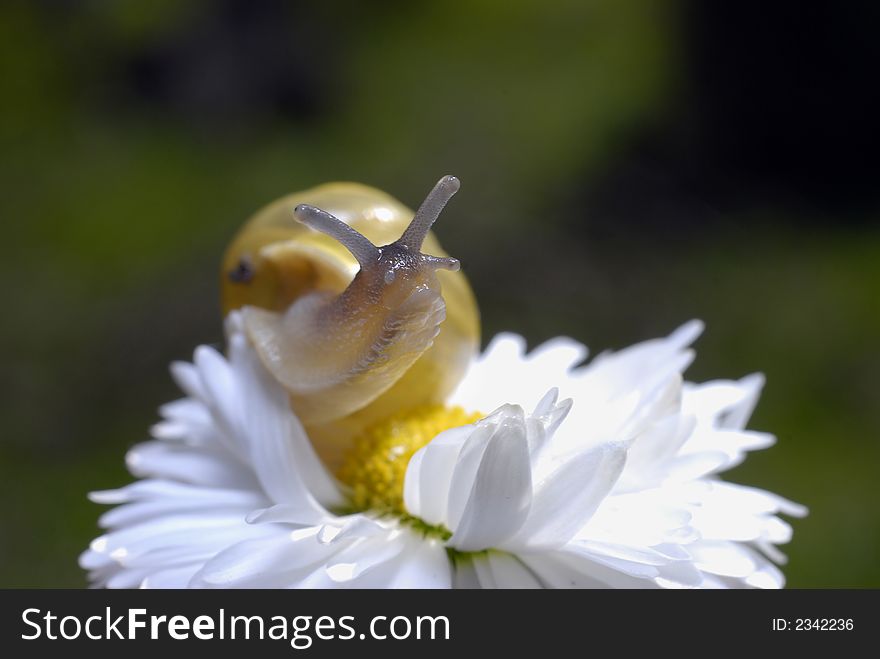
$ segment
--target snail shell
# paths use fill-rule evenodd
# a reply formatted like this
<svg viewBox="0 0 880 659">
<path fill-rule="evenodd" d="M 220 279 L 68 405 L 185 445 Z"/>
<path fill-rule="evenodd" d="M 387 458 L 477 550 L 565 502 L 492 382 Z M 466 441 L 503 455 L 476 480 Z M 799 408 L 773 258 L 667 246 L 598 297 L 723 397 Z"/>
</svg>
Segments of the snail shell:
<svg viewBox="0 0 880 659">
<path fill-rule="evenodd" d="M 413 407 L 441 403 L 460 381 L 479 345 L 479 316 L 474 295 L 456 260 L 448 257 L 429 229 L 459 185 L 457 178 L 446 175 L 437 184 L 415 214 L 392 197 L 376 189 L 355 183 L 331 183 L 284 197 L 261 210 L 246 223 L 225 252 L 222 271 L 223 314 L 241 308 L 245 330 L 265 366 L 288 391 L 292 407 L 326 462 L 335 467 L 352 438 L 372 423 Z"/>
</svg>

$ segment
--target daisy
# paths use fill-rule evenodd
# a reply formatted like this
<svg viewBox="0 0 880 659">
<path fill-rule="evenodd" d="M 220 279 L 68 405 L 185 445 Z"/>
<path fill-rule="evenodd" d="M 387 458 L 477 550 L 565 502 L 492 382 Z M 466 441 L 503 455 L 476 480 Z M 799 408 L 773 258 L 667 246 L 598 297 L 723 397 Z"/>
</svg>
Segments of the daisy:
<svg viewBox="0 0 880 659">
<path fill-rule="evenodd" d="M 562 587 L 781 587 L 785 580 L 776 565 L 785 559 L 776 546 L 790 541 L 791 527 L 778 515 L 803 516 L 807 510 L 772 493 L 721 481 L 717 475 L 741 462 L 747 452 L 772 445 L 773 436 L 744 429 L 764 382 L 760 376 L 701 384 L 683 382 L 682 373 L 694 356 L 689 346 L 702 330 L 698 321 L 687 324 L 669 336 L 597 357 L 585 366 L 586 348 L 570 339 L 554 339 L 527 353 L 521 336 L 497 335 L 444 405 L 407 411 L 372 428 L 356 441 L 337 476 L 328 473 L 288 403 L 287 394 L 262 365 L 233 312 L 227 320 L 228 356 L 204 346 L 196 350 L 193 363 L 174 363 L 172 373 L 187 397 L 164 406 L 150 441 L 132 448 L 126 462 L 138 481 L 121 489 L 91 494 L 94 502 L 117 505 L 99 519 L 106 531 L 79 558 L 95 587 L 393 588 Z"/>
</svg>

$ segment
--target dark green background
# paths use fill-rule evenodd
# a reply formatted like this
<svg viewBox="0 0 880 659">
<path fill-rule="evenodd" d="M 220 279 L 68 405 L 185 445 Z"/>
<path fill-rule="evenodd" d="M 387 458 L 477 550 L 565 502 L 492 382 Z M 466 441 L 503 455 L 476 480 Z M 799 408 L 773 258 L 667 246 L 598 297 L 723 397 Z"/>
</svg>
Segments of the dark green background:
<svg viewBox="0 0 880 659">
<path fill-rule="evenodd" d="M 600 351 L 668 332 L 694 316 L 708 323 L 689 377 L 698 380 L 765 372 L 769 383 L 751 426 L 777 434 L 780 443 L 729 474 L 732 480 L 770 489 L 811 507 L 810 517 L 796 522 L 787 575 L 792 587 L 880 586 L 878 497 L 880 270 L 877 207 L 876 63 L 872 18 L 853 9 L 766 9 L 754 1 L 712 12 L 698 3 L 646 0 L 587 2 L 463 1 L 391 3 L 165 2 L 6 2 L 0 8 L 0 198 L 3 304 L 0 394 L 0 586 L 83 586 L 75 558 L 94 535 L 99 508 L 86 501 L 86 491 L 124 484 L 124 450 L 146 437 L 158 405 L 178 395 L 166 372 L 168 361 L 188 358 L 196 344 L 221 340 L 216 271 L 223 246 L 250 213 L 280 195 L 330 180 L 356 180 L 378 186 L 414 206 L 442 173 L 455 173 L 464 184 L 436 230 L 446 249 L 461 259 L 479 297 L 487 337 L 503 329 L 525 334 L 531 345 L 559 334 L 571 335 Z"/>
</svg>

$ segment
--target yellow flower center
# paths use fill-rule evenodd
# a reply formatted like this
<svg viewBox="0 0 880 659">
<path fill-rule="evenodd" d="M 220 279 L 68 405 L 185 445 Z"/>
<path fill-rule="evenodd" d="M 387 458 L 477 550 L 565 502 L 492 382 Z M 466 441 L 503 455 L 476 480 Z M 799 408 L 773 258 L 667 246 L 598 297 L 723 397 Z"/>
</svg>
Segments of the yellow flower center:
<svg viewBox="0 0 880 659">
<path fill-rule="evenodd" d="M 391 417 L 370 427 L 358 436 L 347 453 L 337 475 L 341 481 L 352 488 L 351 501 L 358 510 L 378 510 L 406 514 L 403 502 L 403 490 L 406 468 L 413 454 L 445 430 L 474 423 L 483 416 L 478 413 L 469 413 L 460 407 L 447 407 L 436 405 L 417 408 Z"/>
</svg>

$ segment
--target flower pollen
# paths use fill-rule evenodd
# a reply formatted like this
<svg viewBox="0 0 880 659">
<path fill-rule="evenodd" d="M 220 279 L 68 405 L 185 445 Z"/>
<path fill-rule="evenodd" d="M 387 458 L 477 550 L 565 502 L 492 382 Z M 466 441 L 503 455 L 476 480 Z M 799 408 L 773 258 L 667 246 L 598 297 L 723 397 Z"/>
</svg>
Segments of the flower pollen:
<svg viewBox="0 0 880 659">
<path fill-rule="evenodd" d="M 407 465 L 414 454 L 443 431 L 473 423 L 482 418 L 482 414 L 465 412 L 464 408 L 433 405 L 416 408 L 400 414 L 396 414 L 370 427 L 356 438 L 337 474 L 340 480 L 351 488 L 351 501 L 356 509 L 392 512 L 407 515 L 403 501 L 403 488 Z"/>
</svg>

